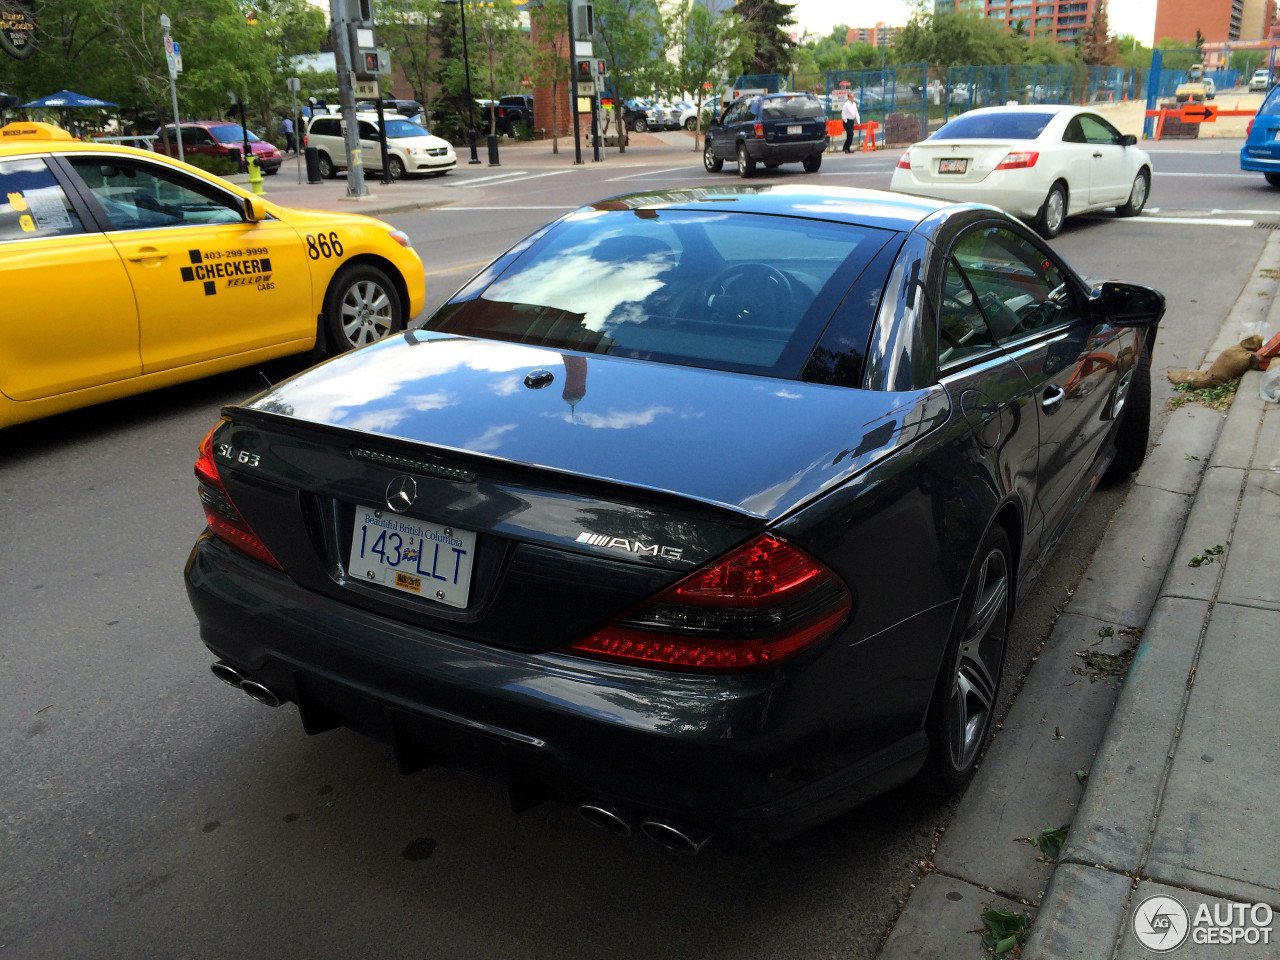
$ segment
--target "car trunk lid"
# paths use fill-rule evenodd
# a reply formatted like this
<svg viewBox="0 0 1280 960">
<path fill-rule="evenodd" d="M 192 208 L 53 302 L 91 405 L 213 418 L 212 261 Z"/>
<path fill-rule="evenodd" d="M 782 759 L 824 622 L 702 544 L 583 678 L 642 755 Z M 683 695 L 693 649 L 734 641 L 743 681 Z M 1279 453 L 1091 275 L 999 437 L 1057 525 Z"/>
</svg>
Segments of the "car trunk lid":
<svg viewBox="0 0 1280 960">
<path fill-rule="evenodd" d="M 978 183 L 984 181 L 1009 154 L 1023 150 L 1026 143 L 1007 140 L 984 140 L 959 139 L 938 141 L 930 140 L 913 145 L 909 151 L 911 172 L 917 181 L 929 183 Z"/>
</svg>

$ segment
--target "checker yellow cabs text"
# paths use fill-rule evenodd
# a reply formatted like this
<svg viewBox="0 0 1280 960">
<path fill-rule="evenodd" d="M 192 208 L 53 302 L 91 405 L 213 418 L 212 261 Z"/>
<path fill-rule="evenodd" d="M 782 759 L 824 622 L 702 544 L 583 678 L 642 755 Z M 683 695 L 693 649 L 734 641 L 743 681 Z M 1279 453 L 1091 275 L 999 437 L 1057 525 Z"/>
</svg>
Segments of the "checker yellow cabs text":
<svg viewBox="0 0 1280 960">
<path fill-rule="evenodd" d="M 5 290 L 5 329 L 0 341 L 0 427 L 315 348 L 330 355 L 388 336 L 421 311 L 425 300 L 423 265 L 404 234 L 385 223 L 362 215 L 297 210 L 274 205 L 199 169 L 150 152 L 122 146 L 80 142 L 56 126 L 22 121 L 0 128 L 0 289 Z"/>
</svg>

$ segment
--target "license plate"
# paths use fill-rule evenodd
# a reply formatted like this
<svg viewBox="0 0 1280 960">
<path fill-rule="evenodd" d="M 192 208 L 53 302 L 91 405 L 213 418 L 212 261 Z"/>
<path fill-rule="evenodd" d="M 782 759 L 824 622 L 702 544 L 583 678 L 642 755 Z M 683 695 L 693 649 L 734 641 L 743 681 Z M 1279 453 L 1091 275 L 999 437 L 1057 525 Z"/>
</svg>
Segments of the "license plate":
<svg viewBox="0 0 1280 960">
<path fill-rule="evenodd" d="M 802 134 L 803 130 L 803 125 L 791 125 L 787 127 L 787 134 L 790 136 L 797 136 Z"/>
<path fill-rule="evenodd" d="M 348 572 L 352 577 L 430 599 L 454 607 L 467 607 L 476 536 L 474 532 L 400 516 L 387 510 L 358 505 L 349 557 Z"/>
<path fill-rule="evenodd" d="M 938 170 L 939 174 L 964 174 L 967 170 L 967 159 L 944 158 L 939 160 L 939 165 Z"/>
</svg>

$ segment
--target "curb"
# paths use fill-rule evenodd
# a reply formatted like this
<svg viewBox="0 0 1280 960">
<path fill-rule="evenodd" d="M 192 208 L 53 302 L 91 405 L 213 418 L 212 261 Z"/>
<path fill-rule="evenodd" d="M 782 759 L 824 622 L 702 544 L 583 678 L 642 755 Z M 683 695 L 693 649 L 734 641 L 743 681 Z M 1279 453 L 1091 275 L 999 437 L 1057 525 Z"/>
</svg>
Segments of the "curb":
<svg viewBox="0 0 1280 960">
<path fill-rule="evenodd" d="M 1122 940 L 1138 871 L 1145 865 L 1178 734 L 1184 721 L 1194 671 L 1225 564 L 1191 569 L 1177 563 L 1234 529 L 1248 465 L 1232 452 L 1243 447 L 1252 455 L 1262 407 L 1256 373 L 1245 376 L 1228 416 L 1190 404 L 1174 410 L 1079 581 L 1070 604 L 1060 616 L 932 857 L 935 870 L 919 879 L 878 955 L 881 960 L 948 958 L 980 951 L 974 928 L 990 907 L 1035 915 L 1021 956 L 1026 960 L 1112 957 Z M 1218 342 L 1237 343 L 1241 323 L 1280 316 L 1280 236 L 1272 236 L 1259 256 L 1252 276 L 1223 320 L 1209 356 L 1217 357 Z M 1077 653 L 1083 643 L 1105 654 L 1115 651 L 1113 632 L 1142 633 L 1124 681 L 1079 684 Z M 1072 825 L 1064 850 L 1057 862 L 1014 851 L 1012 841 L 1062 823 Z M 1070 773 L 1081 766 L 1089 771 L 1083 789 Z"/>
</svg>

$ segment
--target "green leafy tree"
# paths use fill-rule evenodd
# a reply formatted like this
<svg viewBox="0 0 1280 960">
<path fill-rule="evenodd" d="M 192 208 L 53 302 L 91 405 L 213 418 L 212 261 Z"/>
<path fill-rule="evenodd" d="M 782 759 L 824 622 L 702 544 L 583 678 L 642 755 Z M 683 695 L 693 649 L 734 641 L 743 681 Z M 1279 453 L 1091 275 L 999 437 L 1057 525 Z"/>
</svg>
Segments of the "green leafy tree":
<svg viewBox="0 0 1280 960">
<path fill-rule="evenodd" d="M 940 77 L 949 85 L 950 69 L 955 66 L 1021 64 L 1026 56 L 1028 42 L 1009 33 L 995 21 L 953 12 L 934 13 L 921 6 L 896 38 L 895 43 L 901 62 L 926 62 L 938 70 Z"/>
<path fill-rule="evenodd" d="M 741 18 L 751 39 L 751 52 L 749 57 L 744 56 L 746 72 L 753 74 L 785 74 L 791 72 L 794 62 L 796 43 L 791 38 L 786 28 L 794 26 L 793 6 L 773 0 L 738 0 L 732 12 Z"/>
<path fill-rule="evenodd" d="M 516 9 L 510 0 L 489 0 L 480 19 L 479 32 L 487 68 L 486 81 L 483 85 L 491 105 L 486 113 L 485 128 L 490 135 L 496 134 L 496 101 L 503 95 L 519 89 L 524 77 L 528 76 L 532 68 L 531 50 L 527 36 L 521 28 Z"/>
<path fill-rule="evenodd" d="M 675 77 L 678 90 L 690 92 L 695 99 L 696 117 L 703 118 L 702 108 L 708 87 L 718 86 L 728 75 L 738 73 L 741 67 L 741 52 L 745 39 L 745 24 L 731 13 L 714 14 L 699 3 L 681 7 L 669 21 L 667 41 L 668 48 L 677 54 Z M 699 149 L 698 139 L 694 138 L 693 151 Z"/>
<path fill-rule="evenodd" d="M 393 65 L 403 73 L 415 100 L 423 105 L 427 125 L 431 127 L 442 76 L 437 36 L 443 16 L 443 8 L 439 0 L 393 0 L 378 6 L 378 40 L 389 49 Z"/>
<path fill-rule="evenodd" d="M 595 0 L 594 7 L 596 33 L 600 41 L 597 55 L 605 60 L 607 78 L 618 99 L 623 100 L 651 94 L 665 85 L 668 63 L 661 50 L 664 32 L 662 19 L 653 0 Z M 620 152 L 625 152 L 627 131 L 619 103 L 617 117 Z"/>
</svg>

